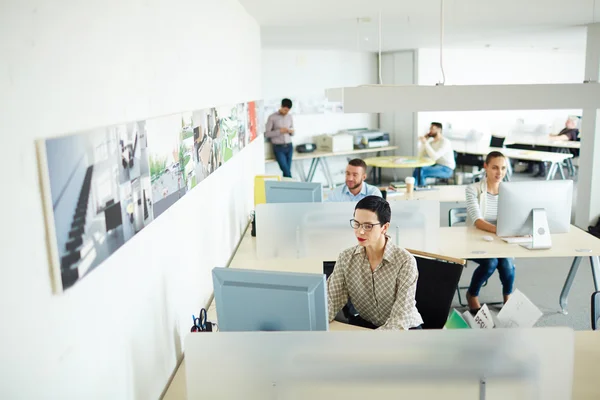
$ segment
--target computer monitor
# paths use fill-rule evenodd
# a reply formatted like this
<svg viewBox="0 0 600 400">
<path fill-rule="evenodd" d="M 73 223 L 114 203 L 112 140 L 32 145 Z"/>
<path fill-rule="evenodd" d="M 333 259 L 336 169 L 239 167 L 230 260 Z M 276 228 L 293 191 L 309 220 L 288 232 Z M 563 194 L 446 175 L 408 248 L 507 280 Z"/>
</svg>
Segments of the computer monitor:
<svg viewBox="0 0 600 400">
<path fill-rule="evenodd" d="M 532 235 L 532 242 L 522 246 L 532 249 L 546 249 L 551 247 L 551 239 L 550 234 L 563 233 L 568 233 L 570 228 L 573 190 L 573 180 L 551 180 L 544 181 L 501 182 L 499 187 L 498 206 L 497 235 L 503 237 Z"/>
<path fill-rule="evenodd" d="M 322 184 L 317 182 L 304 182 L 282 181 L 265 181 L 265 194 L 267 203 L 290 203 L 313 202 L 322 202 Z"/>
<path fill-rule="evenodd" d="M 212 272 L 215 299 L 217 311 L 219 331 L 327 331 L 329 326 L 325 274 L 319 274 L 263 271 L 216 267 Z"/>
</svg>

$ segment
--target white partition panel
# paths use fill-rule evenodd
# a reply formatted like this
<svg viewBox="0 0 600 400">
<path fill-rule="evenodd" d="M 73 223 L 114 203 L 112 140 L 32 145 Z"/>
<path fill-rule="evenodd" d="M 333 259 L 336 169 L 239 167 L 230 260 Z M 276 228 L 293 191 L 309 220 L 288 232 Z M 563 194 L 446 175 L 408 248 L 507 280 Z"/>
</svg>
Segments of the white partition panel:
<svg viewBox="0 0 600 400">
<path fill-rule="evenodd" d="M 452 330 L 328 332 L 258 332 L 198 334 L 188 334 L 185 345 L 187 389 L 189 399 L 372 399 L 470 399 L 474 400 L 535 399 L 571 399 L 572 393 L 574 353 L 574 332 L 569 328 L 557 328 Z"/>
<path fill-rule="evenodd" d="M 354 232 L 350 225 L 356 203 L 350 202 L 338 203 L 297 203 L 259 204 L 256 210 L 257 252 L 258 258 L 322 258 L 326 260 L 335 260 L 341 251 L 357 244 Z M 434 252 L 438 247 L 438 231 L 440 216 L 439 201 L 420 201 L 393 202 L 390 228 L 388 232 L 394 242 L 401 247 Z"/>
</svg>

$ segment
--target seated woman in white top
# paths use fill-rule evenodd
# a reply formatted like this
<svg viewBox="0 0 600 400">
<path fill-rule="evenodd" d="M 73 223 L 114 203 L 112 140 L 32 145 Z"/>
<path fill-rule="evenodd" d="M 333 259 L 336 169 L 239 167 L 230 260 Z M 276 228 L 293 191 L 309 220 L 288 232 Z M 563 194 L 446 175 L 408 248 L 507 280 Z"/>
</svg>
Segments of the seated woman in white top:
<svg viewBox="0 0 600 400">
<path fill-rule="evenodd" d="M 479 229 L 496 234 L 496 228 L 499 186 L 507 172 L 507 161 L 503 154 L 497 151 L 493 151 L 487 155 L 484 165 L 485 177 L 481 181 L 466 187 L 466 194 L 468 221 Z M 492 275 L 497 268 L 503 289 L 504 303 L 506 303 L 513 290 L 515 275 L 515 268 L 512 259 L 504 258 L 492 258 L 490 259 L 473 259 L 479 266 L 473 273 L 471 283 L 467 292 L 467 299 L 471 312 L 475 312 L 481 307 L 478 297 L 480 288 Z"/>
</svg>

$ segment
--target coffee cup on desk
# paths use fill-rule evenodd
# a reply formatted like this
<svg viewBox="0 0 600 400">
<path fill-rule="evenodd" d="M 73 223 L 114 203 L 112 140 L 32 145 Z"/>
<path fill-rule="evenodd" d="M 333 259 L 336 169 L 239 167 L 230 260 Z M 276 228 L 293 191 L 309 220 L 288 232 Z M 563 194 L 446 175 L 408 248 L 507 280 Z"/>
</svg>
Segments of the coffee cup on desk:
<svg viewBox="0 0 600 400">
<path fill-rule="evenodd" d="M 408 194 L 412 194 L 413 190 L 414 190 L 415 178 L 410 176 L 405 178 L 406 189 L 406 193 Z"/>
</svg>

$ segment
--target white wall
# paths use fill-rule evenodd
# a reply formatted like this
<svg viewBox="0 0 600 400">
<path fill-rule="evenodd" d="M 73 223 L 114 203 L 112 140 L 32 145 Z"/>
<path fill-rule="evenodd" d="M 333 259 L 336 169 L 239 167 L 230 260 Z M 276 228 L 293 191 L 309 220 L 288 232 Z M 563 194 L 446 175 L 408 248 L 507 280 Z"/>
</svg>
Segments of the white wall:
<svg viewBox="0 0 600 400">
<path fill-rule="evenodd" d="M 3 326 L 0 335 L 0 397 L 14 399 L 158 399 L 181 354 L 183 338 L 189 330 L 192 314 L 205 304 L 213 290 L 209 270 L 228 261 L 252 207 L 252 176 L 263 171 L 263 144 L 260 137 L 127 243 L 106 262 L 63 295 L 52 295 L 34 140 L 58 134 L 222 104 L 227 104 L 260 98 L 260 35 L 258 25 L 235 0 L 174 0 L 170 2 L 123 0 L 45 2 L 41 0 L 4 0 L 0 6 L 0 150 L 5 168 L 0 206 L 0 312 Z"/>
<path fill-rule="evenodd" d="M 262 52 L 262 91 L 264 99 L 278 99 L 286 97 L 307 97 L 324 96 L 325 89 L 334 87 L 355 86 L 377 82 L 377 57 L 372 53 L 341 51 L 319 50 L 273 49 L 265 48 Z M 311 142 L 313 136 L 325 133 L 335 133 L 342 129 L 357 128 L 378 128 L 377 114 L 328 114 L 294 115 L 295 134 L 293 140 L 294 145 Z M 343 182 L 343 173 L 346 163 L 346 157 L 336 157 L 328 160 L 335 182 Z M 276 163 L 267 164 L 267 173 L 282 174 Z M 315 181 L 327 182 L 319 170 L 315 176 Z M 308 170 L 309 162 L 305 162 L 305 169 Z M 293 169 L 292 176 L 298 176 Z"/>
<path fill-rule="evenodd" d="M 514 84 L 559 83 L 579 83 L 583 82 L 585 57 L 584 53 L 564 51 L 549 51 L 525 49 L 445 49 L 443 53 L 446 85 Z M 422 135 L 427 130 L 431 121 L 438 121 L 444 124 L 451 123 L 453 131 L 474 129 L 503 136 L 514 127 L 517 118 L 523 118 L 526 125 L 552 125 L 548 129 L 555 132 L 563 127 L 567 116 L 572 114 L 581 115 L 581 110 L 551 110 L 545 111 L 434 112 L 418 113 L 418 134 Z M 438 49 L 418 49 L 418 84 L 423 85 L 434 85 L 442 80 Z"/>
</svg>

